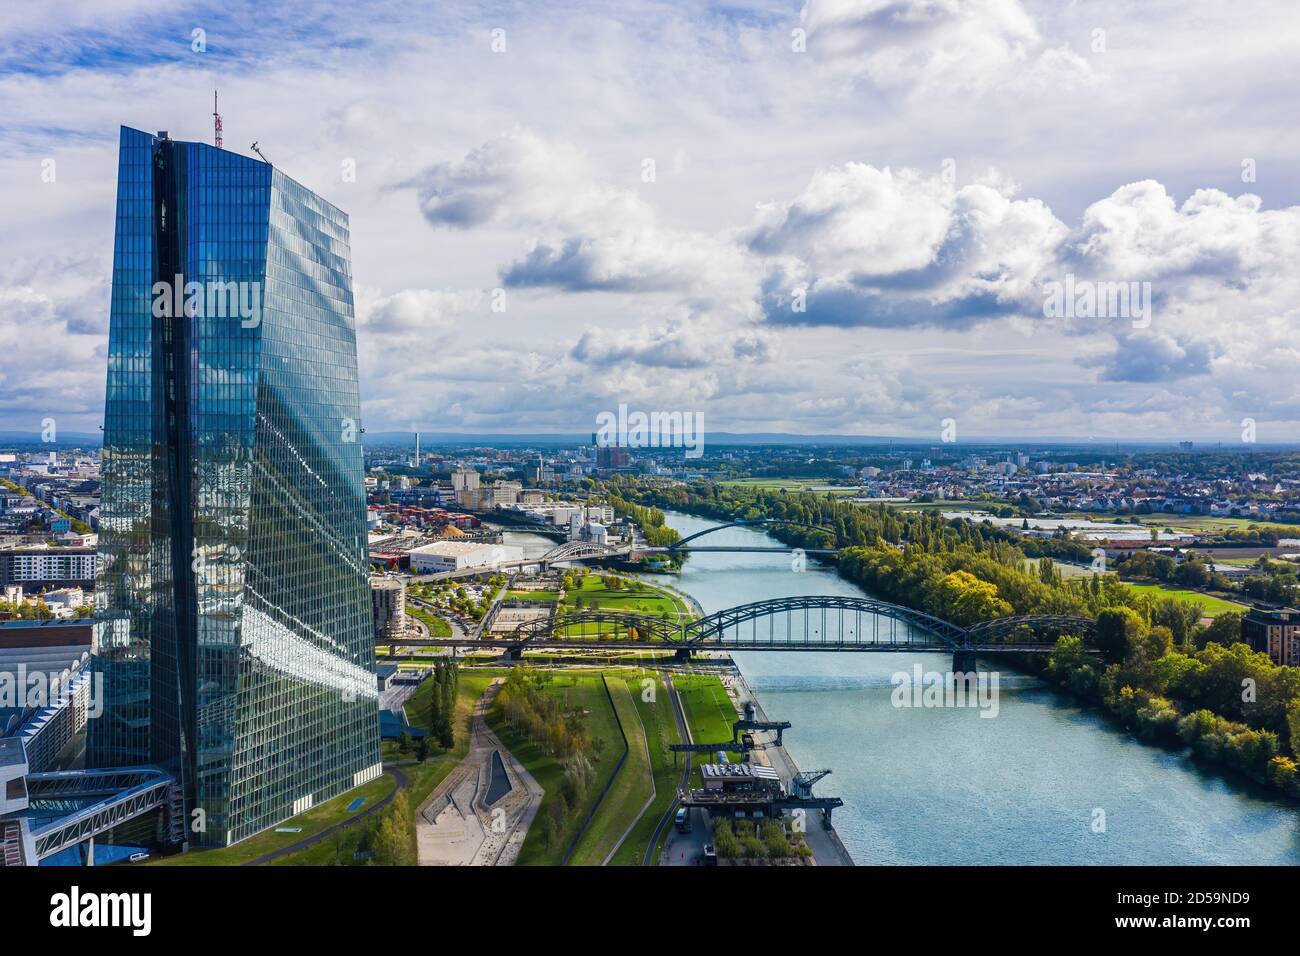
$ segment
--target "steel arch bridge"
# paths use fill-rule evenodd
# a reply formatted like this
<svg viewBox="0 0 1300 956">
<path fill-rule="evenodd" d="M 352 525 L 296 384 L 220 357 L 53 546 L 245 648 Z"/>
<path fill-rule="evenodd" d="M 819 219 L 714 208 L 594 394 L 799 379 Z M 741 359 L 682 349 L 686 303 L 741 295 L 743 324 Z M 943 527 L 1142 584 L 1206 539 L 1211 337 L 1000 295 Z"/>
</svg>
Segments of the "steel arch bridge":
<svg viewBox="0 0 1300 956">
<path fill-rule="evenodd" d="M 1091 650 L 1096 627 L 1090 619 L 1060 615 L 1010 617 L 965 627 L 921 611 L 877 599 L 834 595 L 778 598 L 732 607 L 687 623 L 631 613 L 596 610 L 520 623 L 509 635 L 486 639 L 486 643 L 505 646 L 519 652 L 528 647 L 611 647 L 674 649 L 680 654 L 713 649 L 805 651 L 825 650 L 862 651 L 918 650 L 952 652 L 956 660 L 968 662 L 974 654 L 1003 653 L 1050 653 L 1058 636 L 1071 632 L 1083 636 L 1085 649 Z"/>
<path fill-rule="evenodd" d="M 587 558 L 620 556 L 628 553 L 628 549 L 582 541 L 572 541 L 558 546 L 548 551 L 537 560 L 544 564 L 567 560 L 575 560 Z"/>
<path fill-rule="evenodd" d="M 1042 615 L 999 618 L 974 624 L 965 629 L 970 642 L 981 647 L 990 648 L 998 644 L 1013 646 L 1032 642 L 1017 640 L 1022 635 L 1033 637 L 1033 642 L 1054 641 L 1055 637 L 1065 633 L 1076 633 L 1090 640 L 1095 636 L 1095 623 L 1092 619 L 1065 615 Z"/>
<path fill-rule="evenodd" d="M 805 625 L 802 644 L 826 643 L 833 624 L 838 637 L 833 643 L 907 645 L 912 647 L 931 646 L 939 650 L 964 646 L 966 631 L 960 626 L 917 610 L 879 600 L 840 596 L 799 596 L 761 601 L 726 609 L 689 623 L 682 628 L 684 644 L 697 646 L 712 643 L 722 645 L 743 640 L 744 625 L 750 624 L 750 643 L 793 643 L 796 637 L 793 627 L 795 612 L 802 612 Z M 786 625 L 784 638 L 777 635 L 775 625 L 778 616 L 784 616 Z M 769 623 L 765 638 L 759 622 L 764 619 Z M 882 620 L 890 623 L 883 634 L 880 625 Z M 869 625 L 863 626 L 864 616 L 868 617 Z"/>
<path fill-rule="evenodd" d="M 705 529 L 680 539 L 668 547 L 667 551 L 690 550 L 684 547 L 690 542 L 722 530 L 733 528 L 745 528 L 762 527 L 770 525 L 784 525 L 822 532 L 830 535 L 836 539 L 837 545 L 842 546 L 845 542 L 839 533 L 831 528 L 790 520 L 775 518 L 762 518 L 749 520 L 739 520 Z"/>
</svg>

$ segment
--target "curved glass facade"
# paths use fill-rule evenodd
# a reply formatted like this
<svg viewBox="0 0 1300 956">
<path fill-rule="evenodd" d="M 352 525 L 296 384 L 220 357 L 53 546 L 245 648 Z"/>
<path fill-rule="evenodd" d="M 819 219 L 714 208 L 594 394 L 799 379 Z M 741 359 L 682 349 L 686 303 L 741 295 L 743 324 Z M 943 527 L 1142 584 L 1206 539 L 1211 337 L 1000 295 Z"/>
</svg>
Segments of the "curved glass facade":
<svg viewBox="0 0 1300 956">
<path fill-rule="evenodd" d="M 218 847 L 242 839 L 379 774 L 379 736 L 364 519 L 364 489 L 347 215 L 267 164 L 198 143 L 182 143 L 123 128 L 110 338 L 95 658 L 105 677 L 105 712 L 92 725 L 88 755 L 98 765 L 156 762 L 183 778 L 194 844 Z"/>
</svg>

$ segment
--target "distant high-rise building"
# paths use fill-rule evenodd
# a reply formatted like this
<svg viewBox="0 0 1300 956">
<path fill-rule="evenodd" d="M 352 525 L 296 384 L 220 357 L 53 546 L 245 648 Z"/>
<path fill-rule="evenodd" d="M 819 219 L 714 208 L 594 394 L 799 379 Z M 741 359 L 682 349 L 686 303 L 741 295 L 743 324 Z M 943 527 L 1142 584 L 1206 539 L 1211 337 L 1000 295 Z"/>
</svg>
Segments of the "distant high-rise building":
<svg viewBox="0 0 1300 956">
<path fill-rule="evenodd" d="M 376 642 L 388 642 L 400 639 L 405 632 L 405 588 L 401 579 L 386 577 L 376 577 L 371 579 L 371 594 L 375 636 Z"/>
<path fill-rule="evenodd" d="M 601 445 L 596 448 L 596 466 L 598 470 L 605 471 L 621 470 L 630 467 L 631 457 L 626 447 L 615 444 L 611 445 Z"/>
<path fill-rule="evenodd" d="M 159 764 L 182 783 L 191 844 L 223 847 L 381 774 L 373 619 L 369 590 L 355 326 L 347 216 L 267 163 L 213 147 L 122 128 L 107 375 L 94 660 L 105 681 L 104 713 L 91 723 L 87 756 L 94 766 Z"/>
</svg>

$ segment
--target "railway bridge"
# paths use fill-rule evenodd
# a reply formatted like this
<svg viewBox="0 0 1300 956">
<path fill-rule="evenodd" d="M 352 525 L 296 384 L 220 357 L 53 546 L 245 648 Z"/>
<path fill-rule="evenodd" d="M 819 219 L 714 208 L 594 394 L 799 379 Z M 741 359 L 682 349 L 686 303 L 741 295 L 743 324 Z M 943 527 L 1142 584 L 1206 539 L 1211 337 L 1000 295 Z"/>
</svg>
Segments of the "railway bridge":
<svg viewBox="0 0 1300 956">
<path fill-rule="evenodd" d="M 1061 634 L 1074 634 L 1082 637 L 1085 649 L 1095 653 L 1095 623 L 1089 618 L 1056 615 L 1007 617 L 965 626 L 911 608 L 871 598 L 836 595 L 813 595 L 771 599 L 735 606 L 689 622 L 618 611 L 588 610 L 521 623 L 512 633 L 481 638 L 477 643 L 505 647 L 515 659 L 526 649 L 673 649 L 682 661 L 699 651 L 725 650 L 885 652 L 919 651 L 952 653 L 954 670 L 973 670 L 977 655 L 1050 653 Z"/>
</svg>

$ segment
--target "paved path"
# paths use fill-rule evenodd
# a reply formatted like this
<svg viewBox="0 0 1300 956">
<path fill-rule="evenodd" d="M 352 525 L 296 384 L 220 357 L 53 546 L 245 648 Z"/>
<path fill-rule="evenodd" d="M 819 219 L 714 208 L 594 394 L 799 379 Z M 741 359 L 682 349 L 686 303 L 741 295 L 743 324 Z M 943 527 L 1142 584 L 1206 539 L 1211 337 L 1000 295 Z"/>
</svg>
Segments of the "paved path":
<svg viewBox="0 0 1300 956">
<path fill-rule="evenodd" d="M 420 865 L 512 865 L 517 858 L 525 835 L 535 816 L 544 791 L 487 726 L 485 715 L 502 683 L 500 678 L 491 684 L 476 704 L 472 718 L 469 749 L 466 756 L 426 799 L 419 809 L 416 820 L 417 840 Z M 491 772 L 491 754 L 500 752 L 511 790 L 490 807 L 484 804 Z"/>
<path fill-rule="evenodd" d="M 404 789 L 408 783 L 408 778 L 400 769 L 393 765 L 385 765 L 384 772 L 394 777 L 397 785 L 387 795 L 367 808 L 313 835 L 241 864 L 245 866 L 265 865 L 313 845 L 334 833 L 352 825 L 387 806 L 394 798 L 399 790 Z"/>
<path fill-rule="evenodd" d="M 662 818 L 646 850 L 643 865 L 651 865 L 661 835 L 667 830 L 668 834 L 659 861 L 661 865 L 691 865 L 702 852 L 704 843 L 703 827 L 693 828 L 691 832 L 684 834 L 675 831 L 675 815 L 680 803 L 676 795 Z M 678 729 L 679 741 L 689 743 L 694 742 L 671 674 L 665 674 L 665 680 Z M 680 755 L 683 763 L 679 789 L 684 790 L 689 787 L 692 767 L 692 754 L 685 753 Z M 695 811 L 688 811 L 697 824 L 701 818 Z"/>
</svg>

